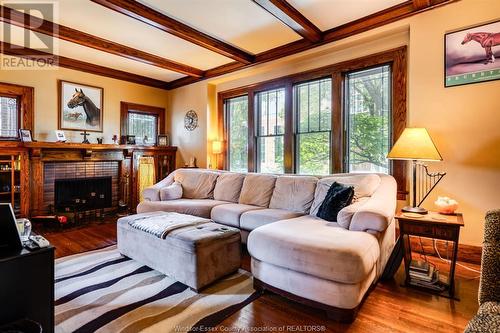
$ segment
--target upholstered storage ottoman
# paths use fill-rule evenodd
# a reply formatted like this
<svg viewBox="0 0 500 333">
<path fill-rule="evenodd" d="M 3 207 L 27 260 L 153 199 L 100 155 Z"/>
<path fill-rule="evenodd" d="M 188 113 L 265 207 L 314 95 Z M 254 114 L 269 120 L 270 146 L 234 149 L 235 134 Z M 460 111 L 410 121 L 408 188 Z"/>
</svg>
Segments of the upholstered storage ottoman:
<svg viewBox="0 0 500 333">
<path fill-rule="evenodd" d="M 161 212 L 154 212 L 128 216 L 118 219 L 117 228 L 118 249 L 124 255 L 167 275 L 197 291 L 222 277 L 238 270 L 241 262 L 241 256 L 240 233 L 238 229 L 225 226 L 215 223 L 210 220 L 184 214 Z M 177 221 L 173 226 L 168 225 L 163 235 L 158 234 L 158 224 L 164 220 Z M 142 229 L 138 229 L 136 223 L 142 219 Z M 165 229 L 165 224 L 160 227 Z M 151 228 L 143 226 L 151 225 Z"/>
</svg>

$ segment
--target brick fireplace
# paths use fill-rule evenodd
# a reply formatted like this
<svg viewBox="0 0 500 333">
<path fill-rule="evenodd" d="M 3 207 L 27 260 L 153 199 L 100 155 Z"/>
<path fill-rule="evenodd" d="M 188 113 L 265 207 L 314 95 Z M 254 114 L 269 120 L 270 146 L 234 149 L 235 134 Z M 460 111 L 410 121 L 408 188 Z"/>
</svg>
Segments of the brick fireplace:
<svg viewBox="0 0 500 333">
<path fill-rule="evenodd" d="M 75 188 L 89 186 L 93 180 L 99 180 L 108 177 L 110 178 L 111 201 L 109 207 L 104 208 L 106 213 L 113 211 L 117 208 L 120 197 L 120 162 L 116 161 L 86 161 L 84 162 L 52 162 L 44 163 L 44 187 L 42 213 L 47 214 L 52 213 L 54 209 L 59 212 L 67 207 L 58 206 L 55 201 L 56 193 L 56 181 L 59 185 L 67 188 L 71 187 L 73 181 Z M 85 203 L 81 200 L 89 201 L 88 195 L 82 193 L 80 198 L 76 196 L 80 201 L 74 204 L 79 204 L 83 210 Z M 61 191 L 61 188 L 58 192 L 68 196 L 75 195 L 70 193 L 72 191 Z M 81 180 L 87 180 L 90 182 L 84 182 Z M 67 200 L 65 206 L 69 206 Z M 89 209 L 93 208 L 87 205 Z"/>
</svg>

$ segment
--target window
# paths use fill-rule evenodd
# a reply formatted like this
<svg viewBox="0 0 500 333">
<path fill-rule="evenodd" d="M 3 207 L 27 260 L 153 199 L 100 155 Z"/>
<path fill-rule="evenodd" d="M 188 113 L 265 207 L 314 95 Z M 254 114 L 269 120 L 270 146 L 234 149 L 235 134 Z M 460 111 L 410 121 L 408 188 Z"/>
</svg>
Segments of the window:
<svg viewBox="0 0 500 333">
<path fill-rule="evenodd" d="M 165 109 L 150 106 L 124 102 L 121 102 L 121 135 L 135 135 L 136 144 L 141 145 L 153 145 L 157 143 L 157 138 L 159 134 L 164 134 L 165 122 Z"/>
<path fill-rule="evenodd" d="M 228 149 L 229 161 L 228 169 L 231 171 L 242 172 L 248 172 L 248 96 L 241 96 L 239 97 L 231 98 L 226 100 L 225 104 L 229 133 L 229 145 Z"/>
<path fill-rule="evenodd" d="M 129 111 L 128 118 L 128 135 L 135 135 L 136 139 L 136 143 L 140 145 L 152 144 L 156 144 L 157 137 L 158 121 L 158 116 L 156 115 L 137 113 L 133 111 Z"/>
<path fill-rule="evenodd" d="M 284 173 L 284 155 L 285 111 L 285 89 L 272 90 L 260 92 L 256 94 L 257 122 L 257 170 L 263 173 Z"/>
<path fill-rule="evenodd" d="M 0 82 L 0 140 L 19 140 L 19 129 L 33 130 L 33 114 L 34 88 L 30 87 L 4 83 Z"/>
<path fill-rule="evenodd" d="M 346 75 L 345 113 L 347 132 L 346 146 L 347 144 L 346 169 L 350 172 L 374 172 L 389 173 L 390 165 L 386 157 L 389 150 L 391 139 L 391 81 L 390 66 L 387 65 L 366 70 L 351 72 Z"/>
<path fill-rule="evenodd" d="M 228 170 L 270 173 L 291 173 L 321 175 L 345 172 L 376 172 L 393 174 L 398 184 L 398 199 L 406 199 L 406 169 L 402 161 L 389 162 L 385 157 L 392 144 L 404 130 L 406 122 L 406 47 L 393 50 L 263 82 L 219 93 L 219 119 L 224 119 L 224 136 L 227 143 L 225 166 Z"/>
<path fill-rule="evenodd" d="M 19 101 L 17 97 L 5 96 L 0 96 L 0 139 L 16 139 L 18 136 L 19 125 L 20 121 L 19 116 Z"/>
<path fill-rule="evenodd" d="M 294 88 L 295 96 L 294 101 L 296 113 L 296 141 L 297 173 L 319 175 L 330 174 L 331 166 L 330 150 L 332 113 L 331 107 L 332 103 L 331 90 L 332 92 L 331 79 L 327 78 L 310 82 L 297 84 Z"/>
</svg>

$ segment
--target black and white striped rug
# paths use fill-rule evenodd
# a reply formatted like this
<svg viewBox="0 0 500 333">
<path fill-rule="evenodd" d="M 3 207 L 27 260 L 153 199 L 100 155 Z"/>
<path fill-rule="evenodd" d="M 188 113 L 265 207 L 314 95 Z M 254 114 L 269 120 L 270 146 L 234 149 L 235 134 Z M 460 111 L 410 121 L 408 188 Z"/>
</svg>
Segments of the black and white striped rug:
<svg viewBox="0 0 500 333">
<path fill-rule="evenodd" d="M 55 332 L 181 332 L 198 331 L 215 326 L 229 316 L 257 298 L 258 294 L 253 289 L 251 276 L 248 272 L 240 271 L 203 290 L 199 295 L 191 290 L 187 286 L 122 255 L 114 246 L 103 249 L 63 258 L 56 260 L 55 309 Z"/>
</svg>

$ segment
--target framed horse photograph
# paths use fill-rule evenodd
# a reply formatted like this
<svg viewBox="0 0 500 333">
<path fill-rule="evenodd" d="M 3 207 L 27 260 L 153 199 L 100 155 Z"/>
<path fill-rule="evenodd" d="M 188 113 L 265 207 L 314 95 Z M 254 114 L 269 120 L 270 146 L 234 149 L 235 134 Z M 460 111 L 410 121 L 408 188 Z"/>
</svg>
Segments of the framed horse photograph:
<svg viewBox="0 0 500 333">
<path fill-rule="evenodd" d="M 66 81 L 59 80 L 59 122 L 58 130 L 85 130 L 91 132 L 103 132 L 103 88 Z"/>
<path fill-rule="evenodd" d="M 444 83 L 446 87 L 456 86 L 500 79 L 500 21 L 488 23 L 452 32 L 446 33 L 444 38 L 445 46 L 445 78 Z"/>
</svg>

